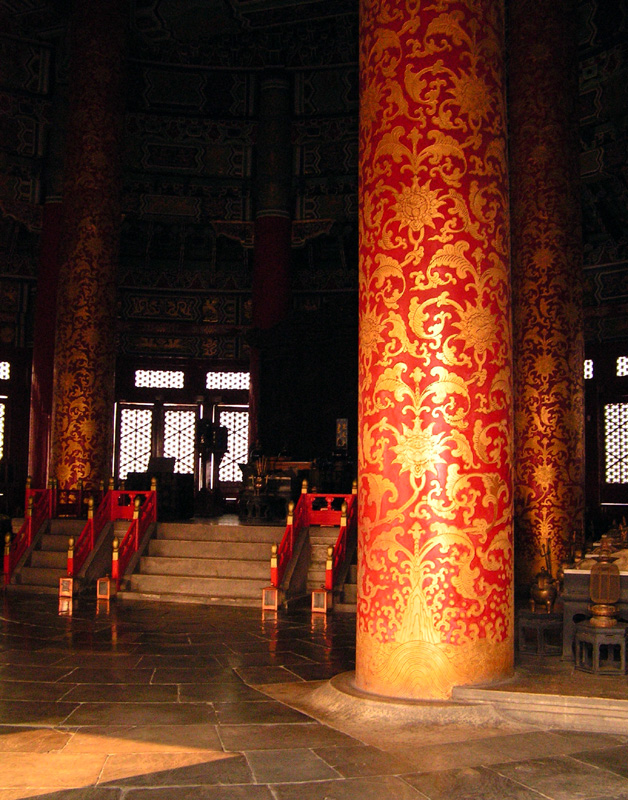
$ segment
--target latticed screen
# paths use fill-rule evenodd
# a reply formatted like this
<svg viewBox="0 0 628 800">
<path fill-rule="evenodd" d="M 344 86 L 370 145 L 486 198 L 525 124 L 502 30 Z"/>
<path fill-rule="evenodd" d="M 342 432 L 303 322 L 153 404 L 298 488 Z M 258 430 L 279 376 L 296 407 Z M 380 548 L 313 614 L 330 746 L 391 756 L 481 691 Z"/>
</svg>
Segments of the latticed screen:
<svg viewBox="0 0 628 800">
<path fill-rule="evenodd" d="M 606 463 L 605 474 L 607 483 L 628 483 L 628 403 L 615 403 L 604 406 L 605 432 L 605 459 Z"/>
<path fill-rule="evenodd" d="M 206 389 L 241 389 L 248 390 L 250 387 L 250 373 L 246 372 L 208 372 L 206 378 Z"/>
<path fill-rule="evenodd" d="M 592 359 L 584 359 L 584 380 L 592 379 L 594 375 L 594 364 Z"/>
<path fill-rule="evenodd" d="M 120 413 L 119 456 L 119 464 L 118 475 L 121 480 L 125 480 L 129 472 L 143 472 L 147 470 L 151 452 L 153 409 L 149 408 L 122 407 Z"/>
<path fill-rule="evenodd" d="M 239 483 L 242 479 L 242 473 L 239 467 L 239 463 L 246 463 L 248 459 L 249 437 L 248 439 L 249 417 L 248 410 L 224 409 L 219 412 L 219 424 L 228 429 L 228 449 L 221 462 L 219 469 L 219 481 L 229 483 Z"/>
<path fill-rule="evenodd" d="M 628 376 L 628 357 L 624 356 L 617 358 L 617 368 L 616 373 L 618 377 Z"/>
<path fill-rule="evenodd" d="M 6 404 L 4 400 L 0 400 L 0 460 L 4 455 L 5 426 L 6 408 Z"/>
<path fill-rule="evenodd" d="M 195 410 L 170 410 L 166 409 L 164 417 L 164 457 L 175 457 L 175 473 L 195 473 L 195 439 L 197 414 Z"/>
<path fill-rule="evenodd" d="M 0 361 L 0 380 L 10 380 L 10 363 L 6 361 Z"/>
<path fill-rule="evenodd" d="M 141 388 L 159 388 L 163 389 L 172 388 L 184 388 L 184 371 L 161 370 L 136 370 L 135 375 L 135 386 Z"/>
</svg>

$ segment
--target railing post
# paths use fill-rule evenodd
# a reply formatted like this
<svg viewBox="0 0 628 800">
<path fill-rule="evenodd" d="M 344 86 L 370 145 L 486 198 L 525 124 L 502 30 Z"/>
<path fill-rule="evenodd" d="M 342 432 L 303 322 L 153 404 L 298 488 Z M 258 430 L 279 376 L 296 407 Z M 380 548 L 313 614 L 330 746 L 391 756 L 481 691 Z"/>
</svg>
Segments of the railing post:
<svg viewBox="0 0 628 800">
<path fill-rule="evenodd" d="M 288 504 L 288 508 L 287 519 L 286 524 L 289 529 L 290 555 L 292 554 L 294 543 L 293 539 L 294 535 L 294 512 L 295 506 L 294 501 L 290 500 Z M 308 483 L 305 480 L 304 484 Z"/>
<path fill-rule="evenodd" d="M 70 578 L 74 576 L 74 553 L 75 541 L 74 537 L 70 536 L 68 540 L 67 570 L 67 574 Z"/>
<path fill-rule="evenodd" d="M 26 508 L 27 535 L 27 546 L 30 546 L 32 543 L 32 534 L 33 536 L 32 527 L 33 501 L 33 496 L 29 495 Z"/>
<path fill-rule="evenodd" d="M 29 474 L 26 479 L 25 488 L 25 497 L 24 506 L 26 511 L 30 494 L 32 478 Z"/>
<path fill-rule="evenodd" d="M 328 591 L 333 591 L 333 584 L 334 580 L 333 575 L 333 562 L 334 548 L 330 545 L 327 549 L 326 569 L 325 578 L 325 589 Z"/>
<path fill-rule="evenodd" d="M 119 573 L 119 540 L 117 536 L 114 536 L 113 540 L 112 549 L 112 564 L 111 575 L 112 581 L 116 581 L 116 587 L 119 583 L 120 578 Z"/>
<path fill-rule="evenodd" d="M 94 515 L 94 500 L 91 496 L 88 498 L 87 509 L 87 518 L 89 526 L 90 535 L 89 536 L 89 547 L 91 552 L 94 546 L 94 525 L 93 521 Z"/>
<path fill-rule="evenodd" d="M 134 500 L 134 509 L 133 513 L 134 527 L 134 550 L 137 551 L 139 547 L 139 523 L 140 503 L 140 499 L 137 495 Z"/>
<path fill-rule="evenodd" d="M 348 506 L 346 501 L 343 501 L 341 508 L 340 528 L 346 527 L 347 523 Z"/>
<path fill-rule="evenodd" d="M 110 491 L 114 491 L 115 487 L 114 477 L 110 477 L 108 483 L 108 490 Z"/>
<path fill-rule="evenodd" d="M 357 495 L 358 488 L 358 484 L 357 480 L 354 479 L 352 483 L 352 489 L 351 494 L 353 495 Z"/>
<path fill-rule="evenodd" d="M 302 480 L 301 494 L 307 494 L 308 492 L 308 483 L 307 479 Z"/>
<path fill-rule="evenodd" d="M 10 560 L 11 538 L 11 533 L 6 533 L 4 539 L 4 560 L 3 564 L 4 576 L 4 585 L 8 585 L 10 581 Z"/>
<path fill-rule="evenodd" d="M 271 586 L 278 588 L 278 546 L 275 542 L 271 548 L 270 572 Z"/>
</svg>

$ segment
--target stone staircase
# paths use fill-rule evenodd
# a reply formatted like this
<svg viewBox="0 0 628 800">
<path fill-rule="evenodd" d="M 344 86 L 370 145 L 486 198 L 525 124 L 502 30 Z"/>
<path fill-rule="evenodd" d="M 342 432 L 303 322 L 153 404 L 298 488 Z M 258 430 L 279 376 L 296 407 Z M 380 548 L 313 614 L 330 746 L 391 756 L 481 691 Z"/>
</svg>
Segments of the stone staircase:
<svg viewBox="0 0 628 800">
<path fill-rule="evenodd" d="M 141 557 L 138 568 L 129 578 L 118 596 L 124 600 L 152 600 L 238 606 L 260 606 L 262 591 L 270 583 L 270 557 L 272 544 L 281 542 L 285 526 L 251 526 L 238 524 L 237 517 L 225 520 L 199 520 L 188 523 L 160 522 L 145 554 Z"/>
<path fill-rule="evenodd" d="M 309 530 L 309 536 L 311 549 L 310 560 L 307 579 L 307 589 L 308 593 L 323 588 L 325 584 L 325 579 L 327 552 L 328 547 L 335 545 L 339 534 L 339 527 L 327 527 L 311 526 Z"/>
<path fill-rule="evenodd" d="M 67 574 L 67 563 L 68 541 L 70 536 L 78 537 L 85 524 L 85 520 L 61 519 L 52 519 L 50 523 L 49 531 L 42 535 L 27 560 L 25 565 L 15 572 L 12 583 L 8 588 L 12 590 L 20 590 L 43 594 L 58 594 L 59 588 L 59 579 Z"/>
</svg>

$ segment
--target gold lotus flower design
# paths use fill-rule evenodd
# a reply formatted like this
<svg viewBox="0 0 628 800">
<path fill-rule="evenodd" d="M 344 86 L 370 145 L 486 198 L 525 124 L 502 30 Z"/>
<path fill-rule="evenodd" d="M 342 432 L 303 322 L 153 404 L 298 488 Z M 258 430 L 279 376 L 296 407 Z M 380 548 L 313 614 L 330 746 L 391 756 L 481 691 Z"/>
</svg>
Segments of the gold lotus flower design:
<svg viewBox="0 0 628 800">
<path fill-rule="evenodd" d="M 497 339 L 495 318 L 489 309 L 477 306 L 467 305 L 466 309 L 461 311 L 459 321 L 453 324 L 460 330 L 461 338 L 479 354 L 483 354 L 493 346 Z"/>
<path fill-rule="evenodd" d="M 436 473 L 438 464 L 446 463 L 441 455 L 445 449 L 444 433 L 433 434 L 434 423 L 423 429 L 416 422 L 413 428 L 403 425 L 402 432 L 398 432 L 398 443 L 392 447 L 396 455 L 395 462 L 401 464 L 401 472 L 409 471 L 414 478 L 421 478 L 428 472 Z"/>
<path fill-rule="evenodd" d="M 454 77 L 453 86 L 450 90 L 454 103 L 460 108 L 460 112 L 474 120 L 487 119 L 492 109 L 492 96 L 485 82 L 477 74 L 469 73 Z"/>
<path fill-rule="evenodd" d="M 434 221 L 438 218 L 444 218 L 444 214 L 440 213 L 440 208 L 447 200 L 443 197 L 439 197 L 439 190 L 432 190 L 429 181 L 422 185 L 415 175 L 411 186 L 407 186 L 402 189 L 401 193 L 397 195 L 395 205 L 395 217 L 402 226 L 408 227 L 411 231 L 422 232 L 425 227 L 435 227 Z"/>
</svg>

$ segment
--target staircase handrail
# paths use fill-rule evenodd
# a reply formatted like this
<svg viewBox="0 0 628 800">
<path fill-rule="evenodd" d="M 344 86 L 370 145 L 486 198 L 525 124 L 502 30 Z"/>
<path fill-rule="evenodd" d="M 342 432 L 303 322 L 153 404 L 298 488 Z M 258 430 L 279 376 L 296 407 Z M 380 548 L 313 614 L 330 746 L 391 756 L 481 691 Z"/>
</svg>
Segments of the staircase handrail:
<svg viewBox="0 0 628 800">
<path fill-rule="evenodd" d="M 342 510 L 339 535 L 333 549 L 332 558 L 328 560 L 326 565 L 325 588 L 328 591 L 333 591 L 335 580 L 346 560 L 348 543 L 357 538 L 357 494 L 353 493 L 345 498 Z"/>
<path fill-rule="evenodd" d="M 126 506 L 125 512 L 120 514 L 117 519 L 131 519 L 130 525 L 121 540 L 114 537 L 111 578 L 115 581 L 117 590 L 119 590 L 121 581 L 132 557 L 138 551 L 141 542 L 150 525 L 157 521 L 157 494 L 155 489 L 148 491 L 132 491 L 122 492 L 116 494 L 125 494 L 133 498 L 132 504 Z"/>
<path fill-rule="evenodd" d="M 25 498 L 26 504 L 24 521 L 12 541 L 10 534 L 6 534 L 5 539 L 3 571 L 4 571 L 4 586 L 9 584 L 13 573 L 22 556 L 32 544 L 34 535 L 38 532 L 45 521 L 52 518 L 54 507 L 53 489 L 32 489 L 27 481 Z"/>
<path fill-rule="evenodd" d="M 93 550 L 96 543 L 106 525 L 113 520 L 112 511 L 115 499 L 114 495 L 119 493 L 106 491 L 94 514 L 94 498 L 90 497 L 88 501 L 87 520 L 81 532 L 75 542 L 70 536 L 67 564 L 67 573 L 70 578 L 79 574 L 88 557 Z"/>
<path fill-rule="evenodd" d="M 313 525 L 335 526 L 340 524 L 342 510 L 333 508 L 334 501 L 340 498 L 345 502 L 349 503 L 355 495 L 351 495 L 324 493 L 308 493 L 307 481 L 304 481 L 301 493 L 296 505 L 291 501 L 284 535 L 279 546 L 274 546 L 271 558 L 271 587 L 279 588 L 288 565 L 292 558 L 295 544 L 303 530 Z M 315 501 L 321 499 L 326 502 L 323 508 L 314 509 Z"/>
</svg>

